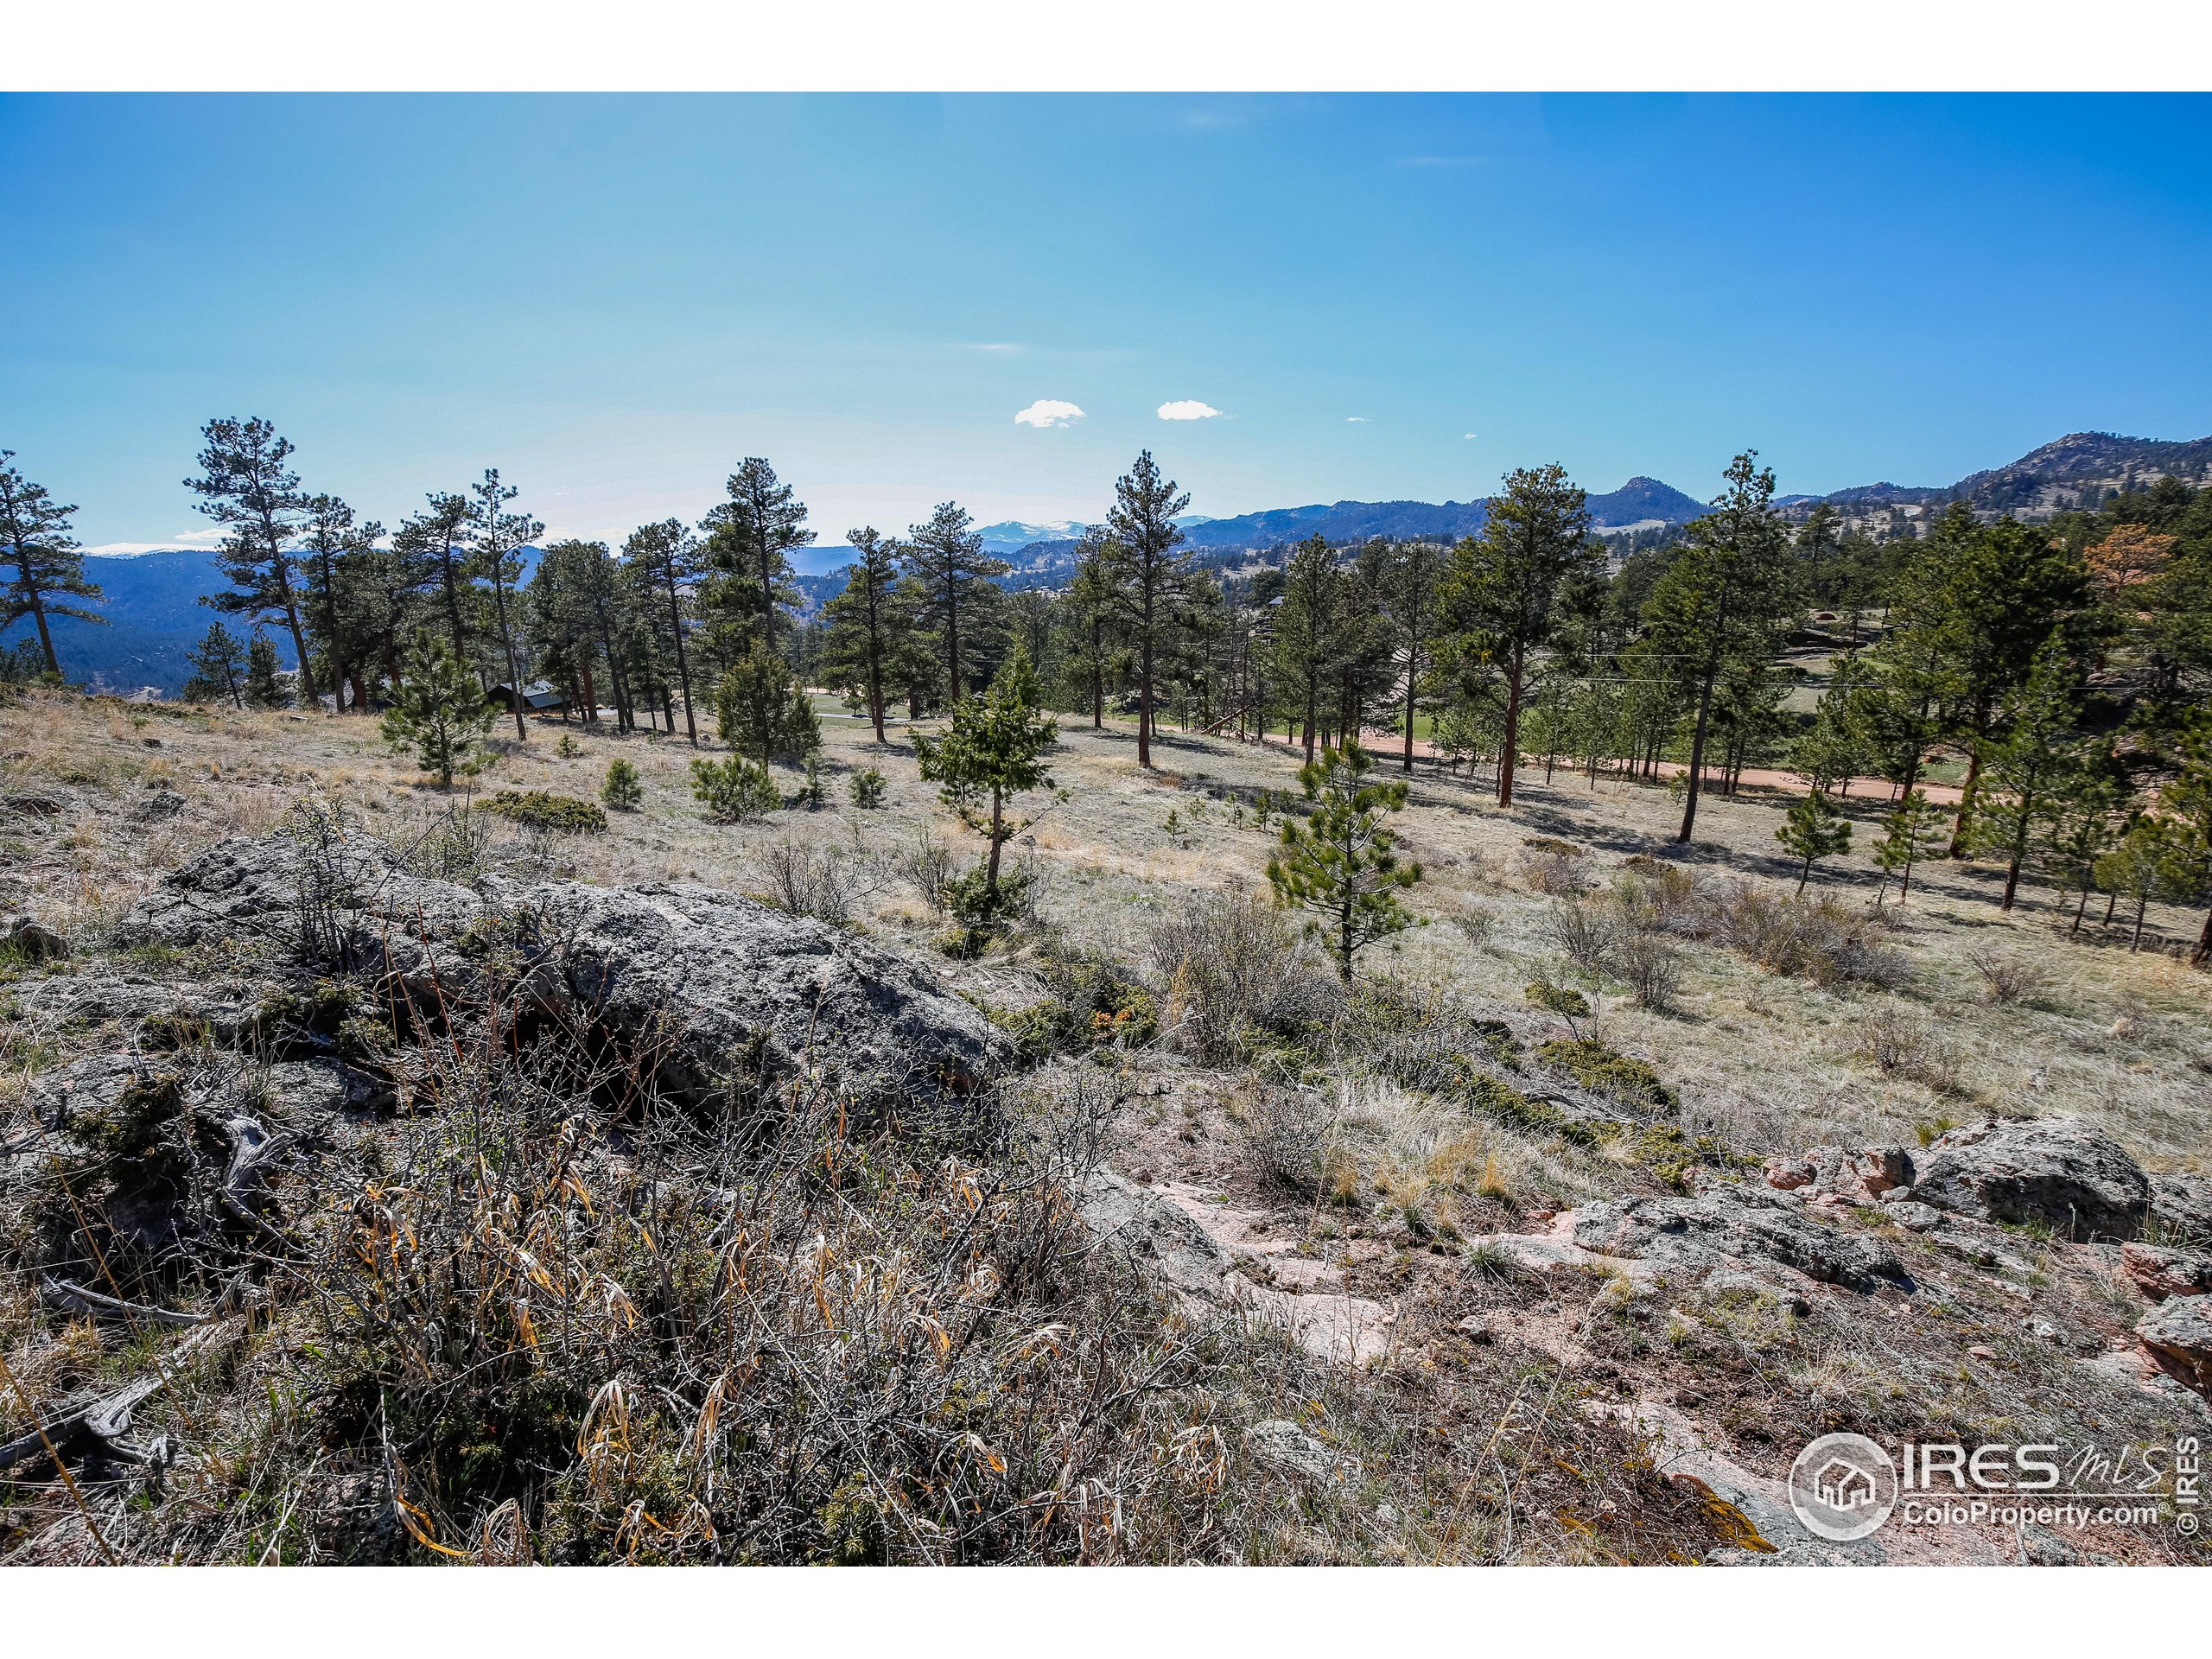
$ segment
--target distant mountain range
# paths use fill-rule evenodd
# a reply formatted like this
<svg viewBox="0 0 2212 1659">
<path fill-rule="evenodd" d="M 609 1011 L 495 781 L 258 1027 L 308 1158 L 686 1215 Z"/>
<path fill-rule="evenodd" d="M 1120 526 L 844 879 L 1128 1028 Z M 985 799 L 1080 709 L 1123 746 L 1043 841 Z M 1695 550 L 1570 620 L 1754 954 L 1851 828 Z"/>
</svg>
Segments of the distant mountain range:
<svg viewBox="0 0 2212 1659">
<path fill-rule="evenodd" d="M 1780 504 L 1798 518 L 1825 502 L 1852 523 L 1902 512 L 1912 517 L 1952 499 L 1966 499 L 1979 512 L 2038 520 L 2171 475 L 2199 488 L 2212 484 L 2212 437 L 2175 442 L 2091 432 L 2069 434 L 2005 466 L 1975 473 L 1948 486 L 1904 486 L 1883 481 L 1816 496 L 1784 496 Z M 57 618 L 54 638 L 66 676 L 128 693 L 149 685 L 174 694 L 190 675 L 188 654 L 216 615 L 196 601 L 226 587 L 208 550 L 175 550 L 129 556 L 87 556 L 87 574 L 106 592 L 105 627 Z M 1194 514 L 1179 518 L 1188 541 L 1211 563 L 1233 563 L 1236 553 L 1269 549 L 1319 533 L 1334 545 L 1379 537 L 1452 540 L 1479 531 L 1487 512 L 1485 502 L 1340 501 L 1217 518 Z M 1008 521 L 982 527 L 986 550 L 1011 565 L 1006 585 L 1017 588 L 1056 587 L 1072 567 L 1081 524 Z M 1655 479 L 1638 476 L 1612 492 L 1587 498 L 1594 525 L 1613 533 L 1688 523 L 1707 510 L 1706 505 Z M 804 610 L 810 614 L 843 584 L 835 572 L 799 578 Z M 11 644 L 31 632 L 27 620 L 0 633 L 0 642 Z M 284 665 L 292 666 L 289 640 L 273 630 Z"/>
</svg>

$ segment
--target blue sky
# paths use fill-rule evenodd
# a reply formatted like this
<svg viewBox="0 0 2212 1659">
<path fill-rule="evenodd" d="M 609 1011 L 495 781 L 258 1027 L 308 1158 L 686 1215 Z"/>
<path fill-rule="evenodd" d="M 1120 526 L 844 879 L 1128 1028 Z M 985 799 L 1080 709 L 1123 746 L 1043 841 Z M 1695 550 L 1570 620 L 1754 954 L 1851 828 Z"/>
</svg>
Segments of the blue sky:
<svg viewBox="0 0 2212 1659">
<path fill-rule="evenodd" d="M 266 415 L 298 445 L 302 473 L 387 522 L 495 464 L 555 532 L 615 537 L 647 518 L 702 512 L 741 455 L 766 454 L 809 503 L 825 543 L 861 521 L 899 530 L 949 497 L 985 520 L 1096 517 L 1119 471 L 1146 445 L 1212 515 L 1322 499 L 1479 497 L 1507 467 L 1558 459 L 1593 491 L 1644 473 L 1704 497 L 1734 450 L 1758 446 L 1793 492 L 1872 482 L 1943 483 L 2075 429 L 2178 439 L 2212 429 L 2212 99 L 2139 97 L 16 97 L 0 100 L 0 160 L 12 235 L 0 270 L 0 447 L 81 511 L 87 544 L 175 543 L 197 523 L 184 490 L 200 423 L 214 414 Z M 1016 423 L 1040 401 L 1084 411 L 1057 425 Z M 1219 412 L 1162 420 L 1176 403 Z"/>
</svg>

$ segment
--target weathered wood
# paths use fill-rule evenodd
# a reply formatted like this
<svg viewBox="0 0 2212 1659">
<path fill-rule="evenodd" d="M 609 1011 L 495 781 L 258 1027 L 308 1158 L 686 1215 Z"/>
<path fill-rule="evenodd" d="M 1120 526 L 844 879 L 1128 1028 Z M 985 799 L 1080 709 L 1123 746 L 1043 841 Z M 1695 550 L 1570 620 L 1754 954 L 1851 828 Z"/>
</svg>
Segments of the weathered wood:
<svg viewBox="0 0 2212 1659">
<path fill-rule="evenodd" d="M 137 1408 L 175 1378 L 181 1364 L 219 1339 L 235 1337 L 245 1330 L 244 1321 L 233 1320 L 204 1325 L 187 1337 L 158 1362 L 154 1371 L 109 1395 L 69 1408 L 0 1446 L 0 1471 L 8 1469 L 34 1455 L 43 1455 L 50 1446 L 57 1455 L 88 1437 L 99 1442 L 102 1453 L 120 1461 L 161 1464 L 168 1460 L 166 1437 L 158 1437 L 152 1446 L 137 1446 L 125 1439 Z"/>
<path fill-rule="evenodd" d="M 102 1294 L 70 1280 L 43 1279 L 42 1290 L 48 1299 L 75 1311 L 106 1313 L 168 1325 L 194 1326 L 205 1324 L 211 1316 L 202 1313 L 176 1312 L 150 1305 L 130 1302 Z"/>
</svg>

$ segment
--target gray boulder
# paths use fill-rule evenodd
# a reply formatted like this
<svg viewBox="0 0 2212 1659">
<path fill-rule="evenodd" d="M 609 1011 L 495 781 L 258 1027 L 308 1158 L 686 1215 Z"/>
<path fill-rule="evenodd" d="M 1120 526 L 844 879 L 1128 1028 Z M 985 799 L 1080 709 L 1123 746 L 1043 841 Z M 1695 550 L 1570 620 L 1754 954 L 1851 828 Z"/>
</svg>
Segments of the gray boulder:
<svg viewBox="0 0 2212 1659">
<path fill-rule="evenodd" d="M 2152 1183 L 2133 1157 L 2102 1131 L 2074 1119 L 2002 1119 L 1950 1130 L 1916 1160 L 1912 1198 L 1939 1209 L 1988 1221 L 2048 1224 L 2058 1235 L 2081 1242 L 2096 1236 L 2126 1239 L 2138 1236 L 2151 1210 Z"/>
<path fill-rule="evenodd" d="M 775 1080 L 804 1073 L 830 1093 L 865 1104 L 965 1096 L 1013 1060 L 1012 1041 L 924 968 L 842 931 L 739 895 L 695 886 L 659 884 L 617 890 L 560 881 L 524 889 L 512 909 L 531 957 L 518 991 L 544 1012 L 582 1020 L 649 1058 L 658 1087 L 680 1097 L 701 1099 L 728 1087 L 741 1071 Z"/>
<path fill-rule="evenodd" d="M 1224 1278 L 1235 1265 L 1234 1258 L 1188 1212 L 1102 1165 L 1090 1171 L 1078 1199 L 1084 1220 L 1103 1246 L 1122 1255 L 1147 1276 L 1170 1287 L 1180 1296 L 1217 1305 L 1224 1299 Z"/>
<path fill-rule="evenodd" d="M 1585 1205 L 1575 1211 L 1574 1243 L 1585 1249 L 1605 1255 L 1707 1267 L 1723 1260 L 1748 1263 L 1777 1262 L 1816 1281 L 1862 1291 L 1872 1290 L 1883 1280 L 1904 1282 L 1907 1275 L 1894 1255 L 1877 1240 L 1856 1237 L 1812 1217 L 1802 1203 L 1762 1187 L 1712 1181 L 1695 1198 L 1641 1198 Z"/>
<path fill-rule="evenodd" d="M 663 1093 L 691 1105 L 757 1084 L 808 1078 L 826 1095 L 862 1108 L 965 1096 L 1013 1058 L 1012 1042 L 925 969 L 845 932 L 744 897 L 701 887 L 660 884 L 619 890 L 568 881 L 524 885 L 490 877 L 472 887 L 411 874 L 391 848 L 370 836 L 346 836 L 314 849 L 283 836 L 221 842 L 162 880 L 124 919 L 124 938 L 188 947 L 229 942 L 257 946 L 300 967 L 365 977 L 408 1020 L 435 1025 L 483 995 L 496 977 L 512 980 L 520 1004 L 577 1044 L 616 1049 Z"/>
<path fill-rule="evenodd" d="M 2152 1211 L 2161 1228 L 2168 1236 L 2189 1240 L 2207 1248 L 2212 1248 L 2212 1177 L 2164 1174 L 2153 1178 Z"/>
<path fill-rule="evenodd" d="M 2170 1298 L 2138 1324 L 2135 1333 L 2165 1369 L 2191 1388 L 2212 1399 L 2212 1294 Z"/>
</svg>

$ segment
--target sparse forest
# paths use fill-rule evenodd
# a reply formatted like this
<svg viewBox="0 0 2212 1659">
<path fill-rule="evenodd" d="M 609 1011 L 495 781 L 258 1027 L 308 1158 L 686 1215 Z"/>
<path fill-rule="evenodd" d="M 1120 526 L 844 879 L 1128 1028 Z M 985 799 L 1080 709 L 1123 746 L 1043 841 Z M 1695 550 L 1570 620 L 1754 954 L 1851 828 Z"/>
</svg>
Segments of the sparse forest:
<svg viewBox="0 0 2212 1659">
<path fill-rule="evenodd" d="M 2158 1319 L 2212 1291 L 2212 492 L 2165 480 L 2030 522 L 1955 503 L 1856 517 L 1787 500 L 1747 450 L 1704 517 L 1662 532 L 1603 531 L 1560 467 L 1510 472 L 1471 537 L 1198 550 L 1178 524 L 1190 498 L 1147 452 L 1132 461 L 1060 586 L 1015 586 L 957 501 L 899 533 L 850 530 L 830 583 L 805 505 L 764 456 L 741 459 L 711 511 L 603 541 L 546 537 L 527 483 L 494 472 L 381 520 L 311 486 L 312 464 L 263 419 L 210 421 L 188 486 L 221 534 L 226 576 L 182 701 L 130 703 L 62 685 L 41 619 L 99 613 L 63 506 L 0 454 L 8 620 L 40 620 L 0 671 L 0 1559 L 93 1561 L 1629 1561 L 1834 1559 L 1775 1499 L 1793 1447 L 1816 1434 L 2065 1436 L 2093 1421 L 2150 1441 L 2201 1421 L 2212 1368 Z M 1993 1147 L 2056 1123 L 2065 1181 L 2011 1196 Z M 2204 1560 L 2170 1529 L 2114 1525 L 2075 1545 L 2111 1560 Z M 2012 1560 L 2030 1543 L 1993 1529 L 1941 1559 Z"/>
</svg>

